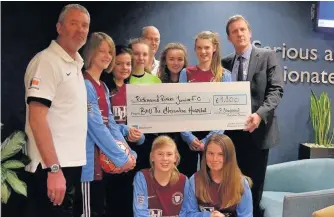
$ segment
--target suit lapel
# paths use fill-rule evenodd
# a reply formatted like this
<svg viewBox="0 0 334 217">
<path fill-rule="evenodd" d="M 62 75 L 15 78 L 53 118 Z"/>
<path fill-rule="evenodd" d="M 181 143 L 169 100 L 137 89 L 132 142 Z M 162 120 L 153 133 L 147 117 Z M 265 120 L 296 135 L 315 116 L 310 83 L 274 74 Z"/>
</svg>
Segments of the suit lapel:
<svg viewBox="0 0 334 217">
<path fill-rule="evenodd" d="M 252 81 L 252 79 L 256 71 L 257 67 L 258 60 L 259 56 L 259 52 L 258 54 L 257 49 L 256 47 L 253 47 L 250 57 L 248 71 L 247 77 L 247 81 Z"/>
<path fill-rule="evenodd" d="M 231 60 L 231 70 L 230 71 L 232 72 L 235 60 L 236 55 L 234 54 L 236 53 L 233 54 L 230 56 Z"/>
<path fill-rule="evenodd" d="M 227 64 L 225 68 L 232 72 L 233 67 L 234 63 L 235 56 L 234 52 L 232 55 L 231 53 L 228 57 L 227 55 L 226 62 Z"/>
</svg>

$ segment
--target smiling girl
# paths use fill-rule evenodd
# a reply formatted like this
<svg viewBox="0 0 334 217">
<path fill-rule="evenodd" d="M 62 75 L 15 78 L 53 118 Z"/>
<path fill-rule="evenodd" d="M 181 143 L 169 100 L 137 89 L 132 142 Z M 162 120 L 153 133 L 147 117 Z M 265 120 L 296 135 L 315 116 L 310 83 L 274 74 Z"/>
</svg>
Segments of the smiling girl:
<svg viewBox="0 0 334 217">
<path fill-rule="evenodd" d="M 149 59 L 149 56 L 152 51 L 148 42 L 142 39 L 138 38 L 139 39 L 134 39 L 129 42 L 129 45 L 132 50 L 133 54 L 132 59 L 133 63 L 133 67 L 132 72 L 130 79 L 130 84 L 142 84 L 157 83 L 161 83 L 161 80 L 157 77 L 147 72 L 148 70 L 145 69 L 145 64 L 146 66 Z"/>
<path fill-rule="evenodd" d="M 177 171 L 177 166 L 180 160 L 180 156 L 175 143 L 169 136 L 159 136 L 154 140 L 150 156 L 150 160 L 151 168 L 142 170 L 137 173 L 134 180 L 133 205 L 135 217 L 177 216 L 182 217 L 186 217 L 186 208 L 185 206 L 189 189 L 187 177 Z"/>
<path fill-rule="evenodd" d="M 218 33 L 210 31 L 202 31 L 196 36 L 195 41 L 195 52 L 198 60 L 198 64 L 194 66 L 189 66 L 181 71 L 180 76 L 179 82 L 183 83 L 192 82 L 228 82 L 232 81 L 231 74 L 228 70 L 224 69 L 221 64 L 221 60 L 220 41 Z M 209 136 L 216 132 L 221 134 L 225 131 L 221 130 L 215 130 L 210 132 L 206 131 L 193 132 L 182 132 L 181 135 L 184 141 L 188 144 L 190 149 L 195 152 L 200 154 L 204 149 L 204 145 Z M 197 159 L 198 154 L 197 153 L 196 158 L 191 159 L 191 162 L 189 162 L 189 170 L 193 173 L 197 171 Z"/>
<path fill-rule="evenodd" d="M 190 185 L 188 203 L 188 217 L 253 217 L 253 213 L 252 196 L 250 186 L 252 183 L 250 179 L 242 174 L 238 166 L 236 159 L 236 155 L 234 145 L 231 139 L 227 135 L 213 134 L 208 140 L 204 150 L 203 157 L 201 164 L 201 169 L 192 176 L 189 181 Z"/>
<path fill-rule="evenodd" d="M 163 50 L 160 57 L 160 67 L 158 73 L 158 77 L 161 79 L 162 83 L 178 83 L 181 71 L 188 66 L 188 60 L 187 51 L 184 45 L 180 43 L 168 43 Z M 189 162 L 194 162 L 197 157 L 197 153 L 190 150 L 188 146 L 183 140 L 181 136 L 180 132 L 176 132 L 172 133 L 164 133 L 173 138 L 177 145 L 178 145 L 178 149 L 182 157 L 178 169 L 188 177 L 194 174 L 195 171 L 190 167 L 189 171 Z"/>
<path fill-rule="evenodd" d="M 114 118 L 117 124 L 127 124 L 127 113 L 126 90 L 126 85 L 129 81 L 132 69 L 132 53 L 131 49 L 124 45 L 116 45 L 115 48 L 116 52 L 115 65 L 111 73 L 103 73 L 103 79 L 111 92 L 111 102 Z M 126 173 L 114 174 L 107 174 L 104 178 L 107 184 L 106 187 L 106 216 L 133 216 L 132 207 L 132 196 L 133 188 L 132 184 L 135 173 L 135 169 Z M 140 131 L 134 128 L 134 137 L 142 135 Z M 133 148 L 136 144 L 130 141 L 129 142 L 130 147 Z M 122 197 L 118 197 L 114 195 L 122 195 Z M 116 186 L 122 186 L 122 188 L 114 187 Z M 119 207 L 123 207 L 123 209 L 119 209 Z"/>
<path fill-rule="evenodd" d="M 111 111 L 110 98 L 108 89 L 104 83 L 99 79 L 104 70 L 110 73 L 114 67 L 115 59 L 115 46 L 113 40 L 106 34 L 102 32 L 94 32 L 90 37 L 83 51 L 83 57 L 85 62 L 84 71 L 84 76 L 87 94 L 88 118 L 88 129 L 86 141 L 86 165 L 82 167 L 81 182 L 81 190 L 79 186 L 75 192 L 82 192 L 83 207 L 76 209 L 75 216 L 79 216 L 83 213 L 85 217 L 90 217 L 92 213 L 98 216 L 102 216 L 105 212 L 104 208 L 105 185 L 103 177 L 111 166 L 118 168 L 117 173 L 127 172 L 135 167 L 137 155 L 128 145 L 124 138 L 125 136 L 131 141 L 135 141 L 139 143 L 143 143 L 144 138 L 142 134 L 138 137 L 134 138 L 133 134 L 134 128 L 121 124 L 116 124 Z M 101 155 L 107 157 L 107 161 L 101 160 Z"/>
<path fill-rule="evenodd" d="M 158 76 L 163 83 L 178 83 L 179 79 L 180 73 L 188 64 L 188 60 L 187 53 L 186 49 L 184 45 L 179 43 L 168 43 L 163 50 L 160 57 L 160 65 L 159 69 Z"/>
<path fill-rule="evenodd" d="M 152 50 L 149 43 L 145 40 L 140 38 L 130 40 L 129 45 L 133 53 L 132 58 L 132 71 L 129 83 L 132 84 L 156 84 L 161 83 L 160 79 L 154 75 L 148 73 L 145 67 L 148 61 L 150 53 Z M 145 136 L 145 143 L 140 146 L 135 146 L 134 149 L 138 154 L 136 170 L 139 170 L 150 167 L 149 159 L 149 155 L 151 148 L 153 140 L 158 136 L 154 133 L 146 133 Z"/>
</svg>

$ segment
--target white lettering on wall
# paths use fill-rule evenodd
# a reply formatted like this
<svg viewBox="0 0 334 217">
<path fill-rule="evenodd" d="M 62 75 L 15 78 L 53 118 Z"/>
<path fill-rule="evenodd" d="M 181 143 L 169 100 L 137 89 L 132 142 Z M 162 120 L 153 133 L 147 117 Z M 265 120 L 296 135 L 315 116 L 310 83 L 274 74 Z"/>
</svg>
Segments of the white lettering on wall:
<svg viewBox="0 0 334 217">
<path fill-rule="evenodd" d="M 324 70 L 321 72 L 317 72 L 301 71 L 299 72 L 295 70 L 291 70 L 289 71 L 287 66 L 284 66 L 283 76 L 284 82 L 289 81 L 293 83 L 300 83 L 298 82 L 304 83 L 304 82 L 308 83 L 312 83 L 319 84 L 317 83 L 330 84 L 334 84 L 334 72 L 328 72 Z M 280 53 L 281 57 L 284 61 L 289 60 L 297 61 L 298 60 L 309 61 L 307 60 L 316 61 L 319 57 L 318 50 L 314 48 L 299 48 L 287 47 L 286 43 L 282 43 L 282 47 L 276 47 L 264 46 L 263 48 L 275 51 L 276 53 Z M 333 62 L 333 50 L 327 49 L 324 53 L 324 60 L 328 62 Z M 252 44 L 257 47 L 261 47 L 261 41 L 255 39 Z"/>
</svg>

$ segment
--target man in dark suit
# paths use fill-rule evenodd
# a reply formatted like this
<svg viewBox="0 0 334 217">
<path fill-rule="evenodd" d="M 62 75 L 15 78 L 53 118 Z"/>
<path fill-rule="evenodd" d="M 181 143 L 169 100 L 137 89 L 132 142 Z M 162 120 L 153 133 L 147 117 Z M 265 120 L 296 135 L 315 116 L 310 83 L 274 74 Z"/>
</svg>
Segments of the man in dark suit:
<svg viewBox="0 0 334 217">
<path fill-rule="evenodd" d="M 238 163 L 242 172 L 253 180 L 253 185 L 252 189 L 254 217 L 263 216 L 263 211 L 259 206 L 262 195 L 265 175 L 268 159 L 269 149 L 277 144 L 279 135 L 275 111 L 283 95 L 283 84 L 282 73 L 275 52 L 270 50 L 256 47 L 251 45 L 251 30 L 248 21 L 240 15 L 236 15 L 229 18 L 226 27 L 226 32 L 229 40 L 233 45 L 236 52 L 222 59 L 222 63 L 223 67 L 231 71 L 233 81 L 250 81 L 251 99 L 251 105 L 252 113 L 248 118 L 244 130 L 225 131 L 226 133 L 233 141 L 235 145 Z"/>
</svg>

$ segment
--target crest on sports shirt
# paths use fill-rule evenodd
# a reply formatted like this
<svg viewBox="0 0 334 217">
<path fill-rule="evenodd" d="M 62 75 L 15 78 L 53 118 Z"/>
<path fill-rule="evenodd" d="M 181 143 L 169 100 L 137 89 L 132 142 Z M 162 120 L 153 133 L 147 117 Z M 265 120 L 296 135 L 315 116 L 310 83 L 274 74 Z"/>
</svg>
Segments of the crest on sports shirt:
<svg viewBox="0 0 334 217">
<path fill-rule="evenodd" d="M 172 202 L 174 205 L 178 205 L 182 203 L 183 199 L 183 194 L 181 192 L 177 192 L 173 194 L 172 197 Z"/>
</svg>

